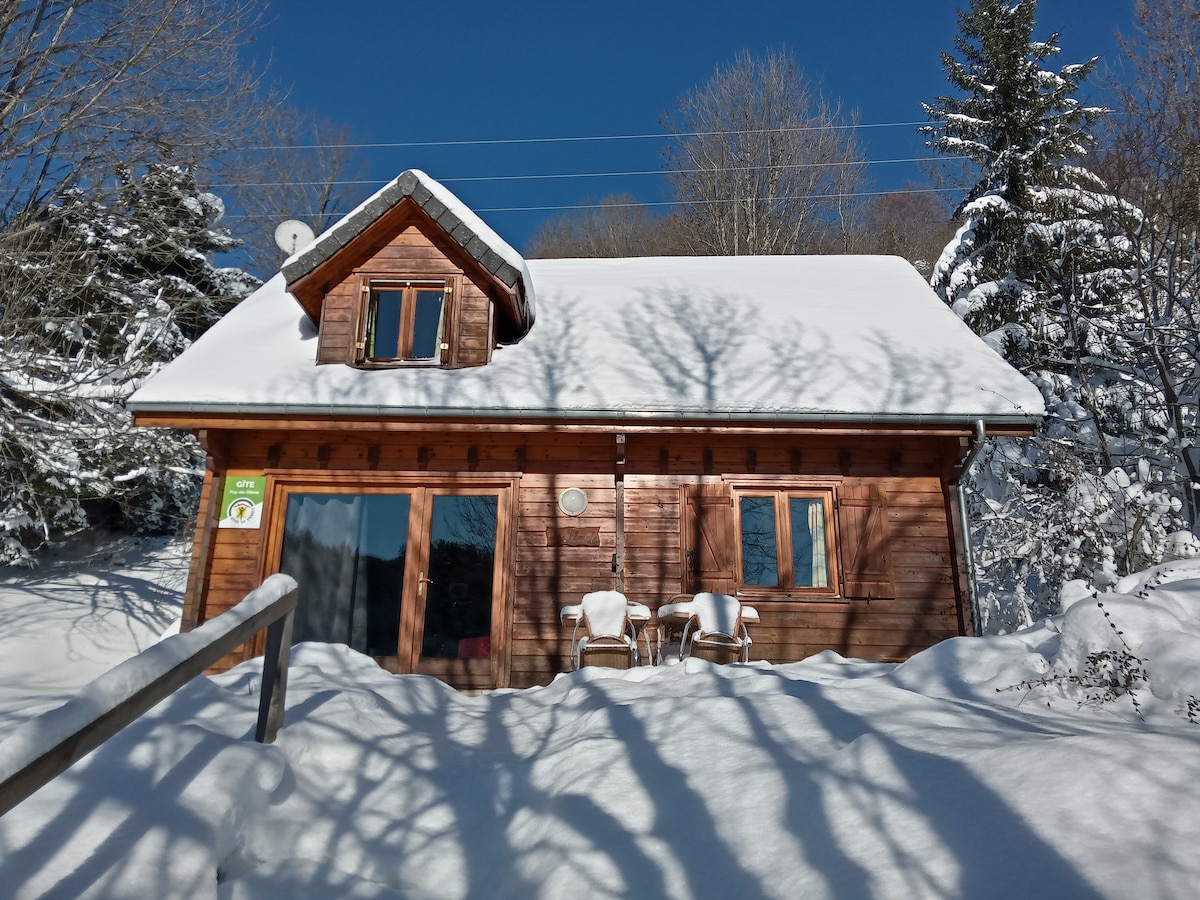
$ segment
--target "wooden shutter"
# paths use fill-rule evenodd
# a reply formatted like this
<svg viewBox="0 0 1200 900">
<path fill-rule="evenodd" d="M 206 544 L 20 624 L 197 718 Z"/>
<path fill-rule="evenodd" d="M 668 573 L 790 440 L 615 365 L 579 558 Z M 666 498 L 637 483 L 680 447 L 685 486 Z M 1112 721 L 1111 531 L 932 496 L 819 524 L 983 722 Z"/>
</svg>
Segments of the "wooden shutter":
<svg viewBox="0 0 1200 900">
<path fill-rule="evenodd" d="M 359 286 L 350 280 L 334 287 L 321 301 L 321 313 L 316 359 L 317 365 L 354 363 L 361 360 L 362 352 L 358 344 L 361 328 L 359 324 L 359 315 L 365 315 L 366 283 Z"/>
<path fill-rule="evenodd" d="M 893 597 L 895 593 L 892 573 L 886 493 L 878 486 L 843 484 L 838 501 L 838 522 L 843 596 L 857 598 Z"/>
<path fill-rule="evenodd" d="M 733 593 L 736 587 L 734 567 L 735 553 L 732 497 L 728 486 L 723 484 L 704 484 L 681 487 L 683 591 L 690 593 L 709 591 L 720 593 Z"/>
</svg>

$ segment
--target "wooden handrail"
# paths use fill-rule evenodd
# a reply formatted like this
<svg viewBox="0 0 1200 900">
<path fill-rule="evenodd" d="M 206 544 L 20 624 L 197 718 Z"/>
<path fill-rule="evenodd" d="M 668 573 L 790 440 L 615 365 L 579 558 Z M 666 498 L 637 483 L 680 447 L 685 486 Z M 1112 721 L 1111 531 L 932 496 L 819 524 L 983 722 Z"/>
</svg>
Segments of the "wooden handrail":
<svg viewBox="0 0 1200 900">
<path fill-rule="evenodd" d="M 8 811 L 133 721 L 263 629 L 267 628 L 267 653 L 264 662 L 256 741 L 270 743 L 282 726 L 292 626 L 298 595 L 297 583 L 287 575 L 273 575 L 231 609 L 188 633 L 171 636 L 100 676 L 65 704 L 24 723 L 0 743 L 0 816 Z"/>
</svg>

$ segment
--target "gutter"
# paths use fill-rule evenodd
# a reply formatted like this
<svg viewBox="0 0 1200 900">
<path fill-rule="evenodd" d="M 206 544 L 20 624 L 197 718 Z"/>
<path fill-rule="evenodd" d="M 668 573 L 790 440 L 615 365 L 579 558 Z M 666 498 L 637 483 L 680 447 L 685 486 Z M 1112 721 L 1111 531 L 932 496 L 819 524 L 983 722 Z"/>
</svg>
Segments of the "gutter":
<svg viewBox="0 0 1200 900">
<path fill-rule="evenodd" d="M 970 525 L 965 496 L 964 481 L 987 438 L 985 422 L 980 418 L 975 424 L 975 437 L 971 448 L 962 464 L 960 473 L 955 484 L 957 492 L 961 531 L 963 536 L 963 547 L 967 578 L 967 592 L 972 621 L 972 631 L 975 636 L 982 636 L 982 620 L 976 586 L 976 575 L 971 544 Z"/>
<path fill-rule="evenodd" d="M 125 404 L 130 411 L 144 413 L 187 413 L 217 415 L 284 415 L 303 416 L 405 418 L 473 418 L 487 420 L 508 420 L 516 418 L 609 420 L 622 422 L 667 420 L 742 423 L 752 422 L 841 423 L 975 426 L 977 431 L 984 424 L 978 413 L 953 415 L 926 413 L 789 412 L 773 410 L 712 411 L 671 408 L 649 409 L 522 408 L 472 407 L 396 407 L 377 405 L 245 403 L 223 403 L 199 401 L 135 401 Z M 1013 425 L 1032 426 L 1041 416 L 1030 413 L 1005 413 L 986 416 L 993 426 Z M 965 464 L 972 462 L 979 449 L 974 447 Z"/>
</svg>

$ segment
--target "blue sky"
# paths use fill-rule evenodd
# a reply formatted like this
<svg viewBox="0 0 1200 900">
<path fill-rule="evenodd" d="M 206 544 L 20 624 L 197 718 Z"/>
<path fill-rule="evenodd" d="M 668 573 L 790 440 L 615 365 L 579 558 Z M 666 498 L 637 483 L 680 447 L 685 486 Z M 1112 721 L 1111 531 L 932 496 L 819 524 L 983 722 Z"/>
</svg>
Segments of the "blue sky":
<svg viewBox="0 0 1200 900">
<path fill-rule="evenodd" d="M 905 159 L 925 154 L 921 137 L 910 123 L 924 121 L 919 104 L 947 91 L 938 52 L 953 49 L 957 4 L 943 0 L 861 0 L 841 4 L 803 0 L 727 3 L 714 0 L 586 3 L 554 2 L 409 2 L 405 0 L 288 0 L 275 4 L 252 51 L 273 80 L 290 89 L 293 101 L 350 127 L 355 141 L 370 145 L 356 150 L 369 184 L 345 186 L 343 196 L 346 210 L 405 168 L 421 168 L 445 183 L 520 250 L 539 221 L 563 207 L 622 191 L 650 204 L 668 199 L 660 174 L 515 180 L 511 177 L 659 171 L 661 138 L 480 144 L 489 141 L 661 134 L 660 117 L 685 93 L 743 50 L 758 53 L 785 46 L 826 94 L 857 110 L 865 126 L 859 135 L 871 160 Z M 1132 0 L 1041 0 L 1036 38 L 1061 31 L 1061 65 L 1094 56 L 1116 60 L 1115 30 L 1131 31 Z M 878 163 L 869 169 L 877 189 L 898 188 L 917 173 L 911 165 Z M 467 142 L 440 146 L 379 146 L 423 142 Z"/>
</svg>

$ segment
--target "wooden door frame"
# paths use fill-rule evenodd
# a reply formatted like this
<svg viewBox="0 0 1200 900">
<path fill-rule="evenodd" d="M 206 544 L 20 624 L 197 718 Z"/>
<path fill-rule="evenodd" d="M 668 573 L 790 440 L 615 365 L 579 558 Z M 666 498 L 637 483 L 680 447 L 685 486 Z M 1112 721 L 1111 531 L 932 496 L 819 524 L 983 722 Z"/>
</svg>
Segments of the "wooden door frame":
<svg viewBox="0 0 1200 900">
<path fill-rule="evenodd" d="M 278 571 L 286 519 L 287 497 L 293 493 L 334 494 L 412 494 L 407 548 L 415 550 L 414 561 L 427 561 L 430 535 L 425 514 L 426 500 L 438 493 L 450 495 L 497 495 L 497 530 L 493 577 L 490 668 L 490 687 L 507 687 L 510 680 L 513 591 L 512 565 L 514 552 L 519 478 L 514 476 L 476 475 L 469 473 L 383 473 L 352 470 L 317 470 L 268 474 L 263 515 L 267 535 L 261 562 L 260 581 Z M 401 624 L 397 639 L 397 660 L 402 671 L 415 672 L 419 653 L 425 598 L 415 593 L 419 566 L 408 564 L 407 551 L 404 578 L 398 600 L 401 604 Z M 420 616 L 415 609 L 406 617 L 404 599 L 417 598 L 408 606 L 420 605 Z"/>
</svg>

